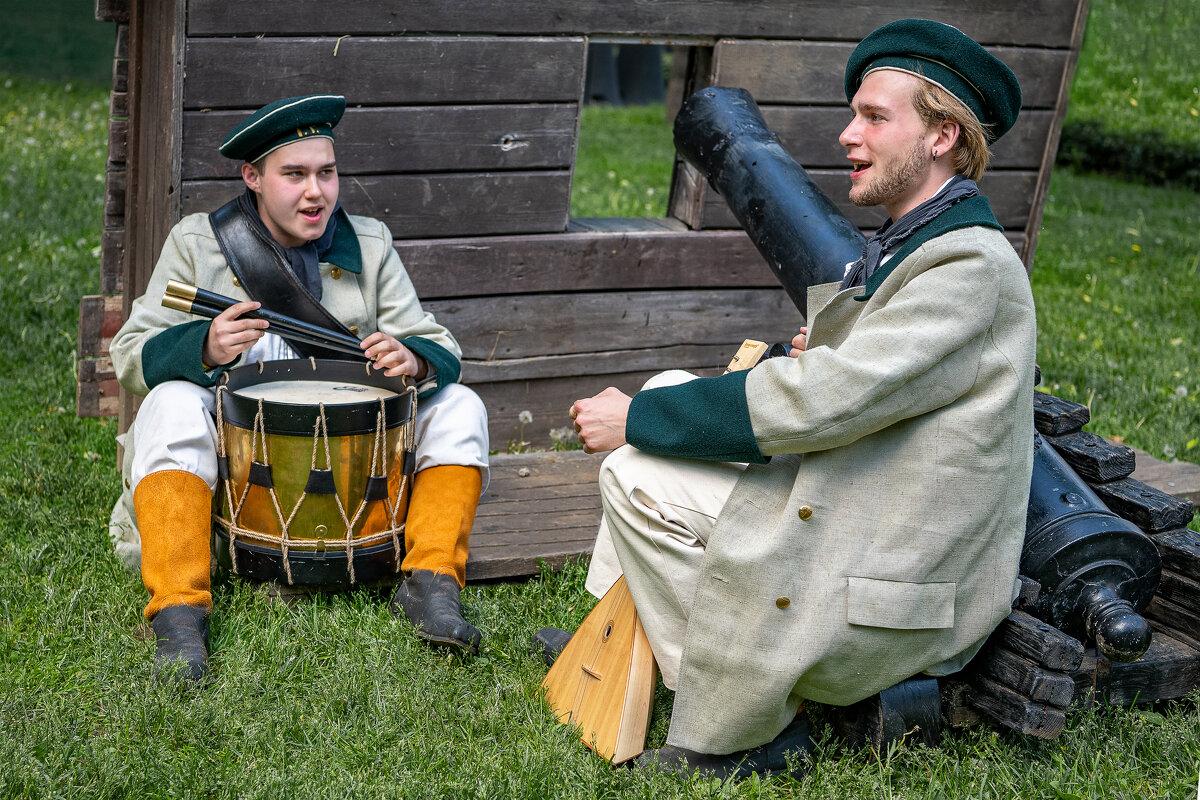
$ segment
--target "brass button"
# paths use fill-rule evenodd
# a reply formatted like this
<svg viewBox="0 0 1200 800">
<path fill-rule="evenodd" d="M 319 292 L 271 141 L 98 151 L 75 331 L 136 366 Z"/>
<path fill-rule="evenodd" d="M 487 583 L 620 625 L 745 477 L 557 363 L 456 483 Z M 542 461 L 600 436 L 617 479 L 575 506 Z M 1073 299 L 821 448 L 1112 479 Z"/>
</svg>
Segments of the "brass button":
<svg viewBox="0 0 1200 800">
<path fill-rule="evenodd" d="M 241 287 L 241 283 L 237 277 L 233 277 L 233 285 L 237 287 Z"/>
<path fill-rule="evenodd" d="M 335 266 L 331 269 L 330 274 L 331 278 L 336 280 L 341 278 L 342 272 L 340 267 Z"/>
<path fill-rule="evenodd" d="M 776 601 L 776 605 L 780 610 L 785 609 L 789 607 L 790 603 L 790 599 L 786 597 L 779 597 Z"/>
<path fill-rule="evenodd" d="M 353 325 L 349 327 L 350 332 L 354 335 L 357 336 L 359 335 L 359 330 L 358 326 L 353 326 Z"/>
<path fill-rule="evenodd" d="M 798 508 L 798 515 L 801 520 L 807 520 L 812 517 L 813 513 L 812 507 L 808 505 L 804 505 Z"/>
</svg>

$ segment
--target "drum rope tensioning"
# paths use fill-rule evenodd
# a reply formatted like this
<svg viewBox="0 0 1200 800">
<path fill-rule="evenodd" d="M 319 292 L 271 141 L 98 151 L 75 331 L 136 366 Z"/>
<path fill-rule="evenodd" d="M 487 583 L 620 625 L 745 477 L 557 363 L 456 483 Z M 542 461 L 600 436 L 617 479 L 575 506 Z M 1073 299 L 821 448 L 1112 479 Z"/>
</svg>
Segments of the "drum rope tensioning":
<svg viewBox="0 0 1200 800">
<path fill-rule="evenodd" d="M 366 380 L 332 387 L 337 390 L 364 391 L 373 387 L 385 393 L 370 401 L 350 403 L 301 403 L 290 397 L 284 402 L 239 394 L 248 366 L 230 371 L 216 391 L 218 477 L 224 491 L 224 517 L 219 504 L 215 515 L 218 531 L 228 535 L 228 566 L 233 574 L 242 575 L 238 552 L 256 544 L 260 552 L 275 553 L 288 583 L 354 584 L 359 580 L 355 564 L 356 551 L 387 543 L 391 558 L 390 573 L 398 573 L 402 562 L 404 522 L 401 514 L 415 462 L 416 387 L 407 382 L 372 375 L 366 366 Z M 311 359 L 272 363 L 272 378 L 295 378 L 320 383 L 322 369 L 341 381 L 363 369 L 365 365 Z M 306 465 L 288 462 L 287 455 L 296 451 L 299 417 L 310 431 L 303 434 L 310 443 Z M 346 553 L 345 577 L 331 572 L 334 565 L 324 563 L 327 543 Z M 252 399 L 253 416 L 247 443 L 245 420 L 229 419 L 233 401 L 244 406 Z M 297 517 L 306 504 L 325 497 L 332 498 L 303 515 L 307 530 L 297 531 Z M 274 431 L 270 411 L 284 406 L 291 415 Z M 302 578 L 294 576 L 293 560 L 302 556 L 318 570 L 306 569 Z M 356 481 L 356 466 L 342 461 L 366 460 L 366 481 Z M 271 442 L 282 454 L 283 464 L 272 465 Z M 301 489 L 298 475 L 287 475 L 287 470 L 301 472 L 307 465 L 307 477 Z M 389 448 L 390 429 L 398 428 L 399 439 Z M 235 372 L 243 373 L 232 387 L 228 376 Z M 256 488 L 270 498 L 269 506 L 261 495 L 251 493 Z M 303 366 L 310 367 L 303 376 L 292 375 Z M 339 415 L 331 426 L 330 413 L 335 408 Z M 407 408 L 399 403 L 399 395 L 407 396 Z M 347 408 L 354 413 L 350 422 L 343 415 Z M 263 375 L 264 365 L 258 361 L 257 376 Z M 382 514 L 373 512 L 376 503 L 382 503 Z M 388 404 L 394 405 L 390 426 Z M 286 477 L 281 488 L 278 471 Z M 231 445 L 230 436 L 240 439 Z"/>
</svg>

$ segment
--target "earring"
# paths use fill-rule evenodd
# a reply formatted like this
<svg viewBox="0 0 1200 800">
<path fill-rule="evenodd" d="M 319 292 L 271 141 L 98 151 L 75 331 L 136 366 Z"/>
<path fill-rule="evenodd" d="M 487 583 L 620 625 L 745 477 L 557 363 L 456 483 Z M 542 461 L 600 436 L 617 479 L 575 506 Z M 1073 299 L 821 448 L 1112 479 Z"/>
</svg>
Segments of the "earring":
<svg viewBox="0 0 1200 800">
<path fill-rule="evenodd" d="M 932 152 L 932 157 L 933 161 L 936 161 L 938 157 L 938 152 L 935 148 Z"/>
</svg>

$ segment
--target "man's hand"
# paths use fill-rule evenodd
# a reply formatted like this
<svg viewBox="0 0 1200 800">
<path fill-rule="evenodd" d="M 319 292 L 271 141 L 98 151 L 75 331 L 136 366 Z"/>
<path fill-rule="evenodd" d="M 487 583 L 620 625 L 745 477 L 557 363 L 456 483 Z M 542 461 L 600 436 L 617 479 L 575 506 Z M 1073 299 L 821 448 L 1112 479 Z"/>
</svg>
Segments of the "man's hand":
<svg viewBox="0 0 1200 800">
<path fill-rule="evenodd" d="M 372 361 L 375 369 L 384 371 L 385 375 L 392 377 L 400 375 L 407 375 L 418 381 L 424 378 L 428 372 L 427 363 L 395 338 L 381 332 L 375 332 L 359 343 L 368 359 Z"/>
<path fill-rule="evenodd" d="M 807 327 L 801 327 L 799 333 L 795 336 L 791 342 L 792 348 L 788 355 L 791 357 L 798 357 L 800 353 L 806 349 L 807 331 Z"/>
<path fill-rule="evenodd" d="M 233 305 L 222 312 L 212 320 L 203 348 L 202 357 L 204 364 L 210 367 L 220 366 L 231 362 L 261 338 L 268 325 L 267 321 L 254 319 L 239 319 L 241 315 L 249 311 L 257 310 L 261 304 L 255 301 L 245 301 Z"/>
<path fill-rule="evenodd" d="M 629 406 L 632 398 L 613 387 L 608 388 L 591 398 L 577 400 L 570 409 L 569 416 L 574 422 L 574 429 L 578 433 L 585 452 L 592 453 L 609 451 L 626 444 L 625 432 Z"/>
</svg>

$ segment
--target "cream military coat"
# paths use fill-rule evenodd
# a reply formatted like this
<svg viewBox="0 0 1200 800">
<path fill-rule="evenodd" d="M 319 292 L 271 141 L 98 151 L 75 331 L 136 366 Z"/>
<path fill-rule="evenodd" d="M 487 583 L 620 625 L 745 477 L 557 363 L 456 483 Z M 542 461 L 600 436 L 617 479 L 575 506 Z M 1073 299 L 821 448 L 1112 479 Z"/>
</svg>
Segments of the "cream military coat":
<svg viewBox="0 0 1200 800">
<path fill-rule="evenodd" d="M 723 508 L 707 546 L 687 628 L 668 743 L 706 753 L 728 753 L 761 743 L 786 725 L 802 699 L 840 705 L 855 702 L 922 671 L 944 674 L 962 667 L 1012 607 L 1023 537 L 1033 453 L 1032 400 L 1036 325 L 1033 300 L 1025 271 L 1007 240 L 996 230 L 975 226 L 952 231 L 923 243 L 896 266 L 867 301 L 855 300 L 862 287 L 836 293 L 836 284 L 810 290 L 807 350 L 798 357 L 768 360 L 749 372 L 744 387 L 754 439 L 770 463 L 749 465 Z"/>
<path fill-rule="evenodd" d="M 321 304 L 354 333 L 362 337 L 379 330 L 406 341 L 414 350 L 422 345 L 413 338 L 431 343 L 419 353 L 437 367 L 439 383 L 448 376 L 450 383 L 457 379 L 460 348 L 449 331 L 423 310 L 407 272 L 392 245 L 392 237 L 386 225 L 376 219 L 350 215 L 350 220 L 362 256 L 360 273 L 323 261 L 319 266 L 322 283 Z M 143 295 L 133 302 L 129 316 L 109 347 L 119 382 L 129 391 L 142 396 L 149 392 L 142 354 L 147 342 L 161 333 L 197 320 L 195 316 L 160 305 L 168 280 L 177 280 L 239 300 L 251 299 L 235 280 L 211 228 L 207 214 L 199 213 L 187 216 L 172 228 Z M 135 456 L 128 432 L 117 438 L 125 448 L 122 469 L 122 492 L 111 514 L 109 532 L 115 549 L 125 565 L 136 569 L 140 563 L 140 539 L 136 527 L 132 497 L 131 468 Z M 199 338 L 193 354 L 170 349 L 166 354 L 196 365 L 193 375 L 182 375 L 199 383 L 215 380 L 216 372 L 205 374 L 199 366 Z"/>
</svg>

